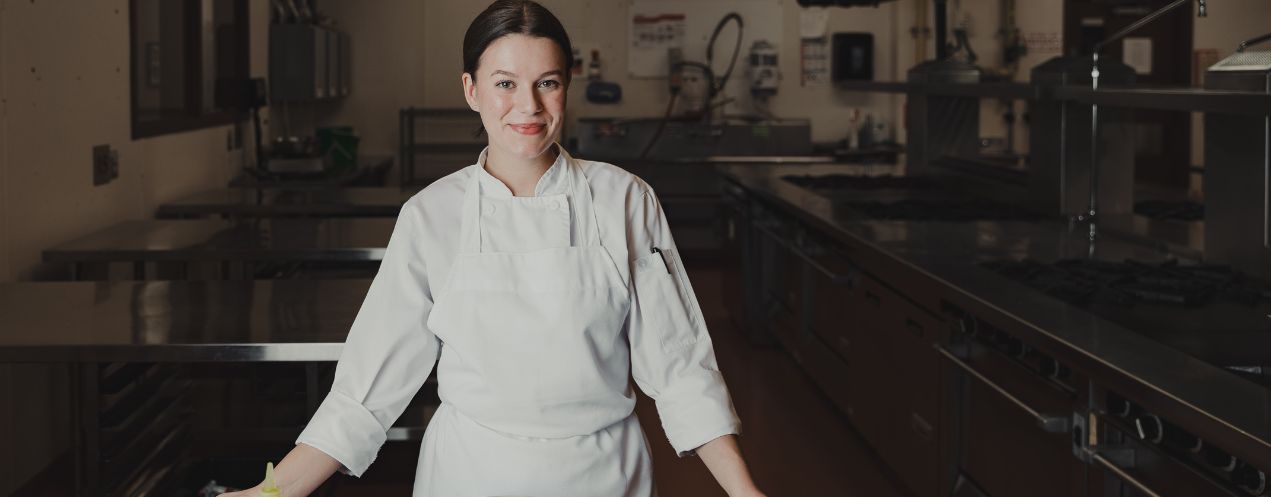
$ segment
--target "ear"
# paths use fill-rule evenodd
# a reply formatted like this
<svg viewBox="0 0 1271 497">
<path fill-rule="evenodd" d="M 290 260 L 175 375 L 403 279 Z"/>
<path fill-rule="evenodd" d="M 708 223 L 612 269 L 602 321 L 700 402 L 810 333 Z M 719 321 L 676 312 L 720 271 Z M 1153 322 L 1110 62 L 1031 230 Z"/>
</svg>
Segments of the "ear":
<svg viewBox="0 0 1271 497">
<path fill-rule="evenodd" d="M 464 97 L 472 111 L 480 112 L 478 101 L 476 95 L 476 85 L 474 80 L 470 74 L 465 72 L 461 74 L 461 79 L 464 91 Z"/>
</svg>

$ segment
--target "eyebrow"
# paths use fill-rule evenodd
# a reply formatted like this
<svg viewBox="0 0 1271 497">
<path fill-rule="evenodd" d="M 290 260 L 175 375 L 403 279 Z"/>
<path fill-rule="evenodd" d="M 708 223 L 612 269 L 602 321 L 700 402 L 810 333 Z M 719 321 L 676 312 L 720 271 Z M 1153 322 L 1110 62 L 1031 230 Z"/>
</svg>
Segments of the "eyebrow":
<svg viewBox="0 0 1271 497">
<path fill-rule="evenodd" d="M 539 76 L 540 79 L 547 76 L 552 75 L 560 76 L 563 75 L 563 70 L 558 69 L 550 71 L 544 73 Z M 496 70 L 491 73 L 491 75 L 498 75 L 502 74 L 511 77 L 517 77 L 517 75 L 513 73 L 506 71 L 500 70 Z"/>
</svg>

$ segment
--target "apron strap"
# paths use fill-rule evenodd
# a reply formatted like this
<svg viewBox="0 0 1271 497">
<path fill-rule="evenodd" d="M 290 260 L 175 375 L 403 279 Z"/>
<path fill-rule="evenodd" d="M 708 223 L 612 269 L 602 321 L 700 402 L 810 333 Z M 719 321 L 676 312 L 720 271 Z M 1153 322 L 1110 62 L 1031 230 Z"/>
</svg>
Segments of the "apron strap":
<svg viewBox="0 0 1271 497">
<path fill-rule="evenodd" d="M 576 224 L 578 238 L 575 242 L 579 246 L 601 246 L 601 239 L 590 186 L 580 164 L 569 155 L 560 145 L 556 144 L 559 154 L 564 161 L 562 173 L 566 175 L 567 185 L 567 197 L 572 205 L 574 217 L 571 222 Z M 483 151 L 477 163 L 473 167 L 465 191 L 461 214 L 461 224 L 459 253 L 482 253 L 483 243 L 481 237 L 481 184 L 480 177 L 486 151 Z"/>
</svg>

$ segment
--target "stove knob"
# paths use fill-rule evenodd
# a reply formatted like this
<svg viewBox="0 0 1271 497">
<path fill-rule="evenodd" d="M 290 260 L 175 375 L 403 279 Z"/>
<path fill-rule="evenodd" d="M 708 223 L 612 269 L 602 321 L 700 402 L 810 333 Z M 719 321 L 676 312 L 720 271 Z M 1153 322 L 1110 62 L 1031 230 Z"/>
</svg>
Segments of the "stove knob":
<svg viewBox="0 0 1271 497">
<path fill-rule="evenodd" d="M 1058 362 L 1051 358 L 1047 357 L 1043 357 L 1039 362 L 1039 373 L 1044 376 L 1052 379 L 1057 377 L 1059 369 L 1059 365 Z"/>
<path fill-rule="evenodd" d="M 1121 418 L 1128 418 L 1133 413 L 1134 408 L 1131 402 L 1117 394 L 1113 393 L 1108 393 L 1107 398 L 1107 411 L 1114 416 Z"/>
<path fill-rule="evenodd" d="M 1246 491 L 1255 496 L 1262 496 L 1267 490 L 1267 477 L 1265 473 L 1245 463 L 1239 463 L 1232 473 L 1232 481 Z"/>
<path fill-rule="evenodd" d="M 1199 452 L 1203 446 L 1202 440 L 1198 437 L 1177 426 L 1167 422 L 1163 422 L 1162 427 L 1163 433 L 1162 437 L 1164 445 L 1173 449 L 1180 451 L 1195 453 Z"/>
<path fill-rule="evenodd" d="M 1164 429 L 1161 421 L 1157 416 L 1148 414 L 1135 419 L 1135 426 L 1138 437 L 1142 440 L 1154 443 L 1160 443 L 1163 438 Z"/>
<path fill-rule="evenodd" d="M 1203 451 L 1205 460 L 1208 465 L 1221 470 L 1231 472 L 1237 467 L 1237 459 L 1221 449 L 1211 446 L 1206 446 Z"/>
</svg>

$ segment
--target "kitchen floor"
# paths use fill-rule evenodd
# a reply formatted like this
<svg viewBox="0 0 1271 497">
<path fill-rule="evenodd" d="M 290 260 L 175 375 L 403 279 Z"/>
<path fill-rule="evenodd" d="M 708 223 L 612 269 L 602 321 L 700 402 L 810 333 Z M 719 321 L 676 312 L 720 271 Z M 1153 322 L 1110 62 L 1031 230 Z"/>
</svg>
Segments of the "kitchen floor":
<svg viewBox="0 0 1271 497">
<path fill-rule="evenodd" d="M 758 484 L 770 496 L 832 496 L 903 497 L 908 495 L 849 426 L 844 416 L 826 399 L 787 354 L 778 348 L 754 347 L 742 337 L 723 308 L 718 270 L 700 268 L 689 272 L 711 331 L 718 359 L 744 427 L 740 443 Z M 661 497 L 711 497 L 724 495 L 698 457 L 678 458 L 665 439 L 652 401 L 641 395 L 636 410 L 651 443 L 658 491 Z M 385 445 L 374 466 L 360 480 L 339 474 L 314 495 L 334 497 L 409 496 L 419 443 L 391 443 Z M 19 491 L 18 495 L 48 497 L 68 496 L 64 486 L 45 480 Z"/>
</svg>

